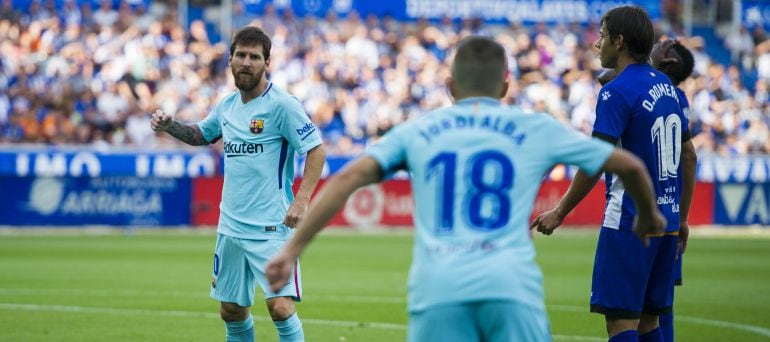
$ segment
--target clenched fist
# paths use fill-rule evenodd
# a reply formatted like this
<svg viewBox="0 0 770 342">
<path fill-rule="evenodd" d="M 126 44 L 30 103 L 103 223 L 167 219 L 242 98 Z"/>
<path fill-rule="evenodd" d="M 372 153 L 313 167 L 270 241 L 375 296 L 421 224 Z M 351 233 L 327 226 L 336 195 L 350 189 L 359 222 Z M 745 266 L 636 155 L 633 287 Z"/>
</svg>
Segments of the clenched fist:
<svg viewBox="0 0 770 342">
<path fill-rule="evenodd" d="M 152 113 L 151 126 L 154 131 L 165 131 L 171 126 L 172 122 L 172 118 L 161 110 L 157 109 L 156 111 Z"/>
</svg>

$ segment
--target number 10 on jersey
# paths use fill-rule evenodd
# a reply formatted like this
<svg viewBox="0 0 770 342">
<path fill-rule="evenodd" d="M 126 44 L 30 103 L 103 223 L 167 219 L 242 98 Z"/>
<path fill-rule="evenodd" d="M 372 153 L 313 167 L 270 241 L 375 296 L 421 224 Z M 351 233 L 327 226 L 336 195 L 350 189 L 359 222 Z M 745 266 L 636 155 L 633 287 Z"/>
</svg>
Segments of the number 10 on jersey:
<svg viewBox="0 0 770 342">
<path fill-rule="evenodd" d="M 681 120 L 677 114 L 669 114 L 666 118 L 658 117 L 653 124 L 651 131 L 652 142 L 656 144 L 658 165 L 658 180 L 665 180 L 669 178 L 676 178 L 678 173 L 678 167 L 680 163 L 681 152 L 682 124 Z"/>
</svg>

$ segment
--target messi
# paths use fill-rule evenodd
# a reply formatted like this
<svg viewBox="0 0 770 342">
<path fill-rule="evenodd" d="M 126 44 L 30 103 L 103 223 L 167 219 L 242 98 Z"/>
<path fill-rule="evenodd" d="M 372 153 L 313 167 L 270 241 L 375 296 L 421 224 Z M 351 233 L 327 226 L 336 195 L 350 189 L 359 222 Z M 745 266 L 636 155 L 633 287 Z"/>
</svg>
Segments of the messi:
<svg viewBox="0 0 770 342">
<path fill-rule="evenodd" d="M 255 154 L 263 152 L 263 148 L 262 144 L 248 143 L 249 142 L 234 143 L 227 141 L 224 145 L 224 153 L 228 155 L 235 154 Z"/>
<path fill-rule="evenodd" d="M 297 134 L 299 135 L 303 135 L 310 132 L 311 131 L 315 128 L 313 124 L 311 123 L 307 123 L 306 125 L 301 128 L 297 129 L 296 130 Z"/>
</svg>

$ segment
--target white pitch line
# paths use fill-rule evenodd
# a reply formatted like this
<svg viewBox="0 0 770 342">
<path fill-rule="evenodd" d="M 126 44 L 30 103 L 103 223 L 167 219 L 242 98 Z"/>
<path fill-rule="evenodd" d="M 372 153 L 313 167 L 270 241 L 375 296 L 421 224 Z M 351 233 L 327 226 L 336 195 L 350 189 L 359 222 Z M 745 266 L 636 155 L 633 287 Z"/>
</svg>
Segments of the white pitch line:
<svg viewBox="0 0 770 342">
<path fill-rule="evenodd" d="M 680 320 L 692 323 L 707 325 L 711 325 L 721 327 L 731 328 L 741 330 L 749 331 L 766 337 L 770 337 L 770 329 L 762 327 L 752 325 L 728 322 L 725 321 L 706 319 L 694 317 L 683 316 L 676 314 L 674 316 L 675 320 Z"/>
<path fill-rule="evenodd" d="M 118 291 L 112 290 L 59 289 L 4 288 L 0 288 L 0 294 L 82 294 L 106 296 L 134 296 L 138 295 L 153 296 L 167 296 L 182 297 L 186 296 L 198 298 L 206 296 L 198 295 L 188 292 L 173 292 L 163 293 L 144 291 L 122 290 Z M 740 330 L 757 334 L 766 337 L 770 337 L 770 329 L 761 326 L 695 317 L 676 314 L 675 319 L 690 323 Z M 315 296 L 305 296 L 307 300 L 356 302 L 369 303 L 392 303 L 397 304 L 406 302 L 405 297 L 387 296 L 347 296 L 325 295 L 319 295 Z M 588 307 L 564 305 L 547 305 L 547 310 L 552 310 L 565 312 L 588 312 Z M 322 323 L 326 321 L 320 320 L 319 324 L 336 325 L 331 323 Z M 365 323 L 356 323 L 352 326 L 358 326 Z"/>
<path fill-rule="evenodd" d="M 727 321 L 715 320 L 675 314 L 674 319 L 696 324 L 716 326 L 717 327 L 729 328 L 739 330 L 755 333 L 766 337 L 770 337 L 770 329 L 764 327 L 747 324 L 729 322 Z M 588 312 L 588 308 L 586 307 L 562 305 L 547 305 L 547 309 L 552 309 L 558 311 L 583 312 Z"/>
<path fill-rule="evenodd" d="M 44 289 L 22 288 L 0 288 L 0 295 L 83 295 L 103 297 L 132 297 L 136 296 L 153 297 L 187 297 L 191 298 L 198 297 L 204 297 L 208 298 L 208 293 L 204 291 L 198 292 L 183 292 L 171 291 L 167 292 L 149 291 L 125 290 L 110 290 L 88 289 Z"/>
<path fill-rule="evenodd" d="M 81 295 L 105 297 L 115 297 L 119 296 L 124 297 L 142 296 L 151 297 L 178 297 L 199 298 L 203 297 L 208 298 L 208 293 L 203 291 L 199 292 L 179 292 L 175 291 L 169 292 L 127 290 L 106 290 L 66 289 L 44 289 L 22 288 L 0 288 L 0 295 Z M 313 301 L 333 301 L 359 303 L 379 303 L 406 304 L 406 296 L 349 296 L 327 295 L 305 295 L 302 299 Z"/>
<path fill-rule="evenodd" d="M 57 305 L 26 304 L 8 303 L 0 303 L 0 309 L 9 310 L 40 311 L 68 312 L 73 313 L 100 314 L 123 315 L 150 316 L 182 317 L 218 319 L 220 318 L 219 314 L 214 312 L 184 311 L 176 310 L 155 310 L 123 308 L 73 306 Z M 366 327 L 390 330 L 406 330 L 406 325 L 400 324 L 372 322 L 341 321 L 306 318 L 302 318 L 303 323 L 317 324 L 329 326 L 350 327 Z M 255 321 L 272 321 L 266 317 L 254 316 Z"/>
<path fill-rule="evenodd" d="M 126 315 L 149 316 L 184 317 L 218 319 L 220 315 L 210 312 L 182 311 L 174 310 L 120 309 L 122 308 L 73 306 L 55 305 L 26 304 L 0 303 L 0 309 L 11 310 L 61 312 L 95 314 Z M 389 330 L 398 330 L 407 331 L 407 325 L 403 324 L 372 322 L 363 322 L 349 321 L 329 320 L 306 318 L 302 318 L 303 323 L 351 328 L 371 328 Z M 561 335 L 556 334 L 551 336 L 556 340 L 577 341 L 603 341 L 606 339 L 589 336 L 583 336 Z M 271 320 L 264 317 L 254 316 L 255 320 L 268 322 Z"/>
</svg>

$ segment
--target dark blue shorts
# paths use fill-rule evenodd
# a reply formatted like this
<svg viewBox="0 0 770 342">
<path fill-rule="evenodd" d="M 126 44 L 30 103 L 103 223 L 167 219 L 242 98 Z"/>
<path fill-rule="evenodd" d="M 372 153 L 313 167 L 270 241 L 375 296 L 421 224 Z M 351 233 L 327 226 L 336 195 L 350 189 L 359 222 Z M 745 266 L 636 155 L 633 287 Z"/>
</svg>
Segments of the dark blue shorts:
<svg viewBox="0 0 770 342">
<path fill-rule="evenodd" d="M 591 298 L 591 311 L 603 314 L 609 318 L 632 319 L 639 319 L 642 313 L 654 315 L 659 315 L 671 312 L 673 301 L 674 273 L 678 236 L 674 233 L 667 233 L 667 235 L 650 238 L 650 245 L 646 248 L 633 232 L 606 228 L 603 227 L 600 231 L 594 265 Z"/>
<path fill-rule="evenodd" d="M 678 257 L 675 264 L 674 273 L 674 277 L 675 285 L 680 286 L 682 285 L 682 262 L 683 254 L 679 253 Z"/>
</svg>

